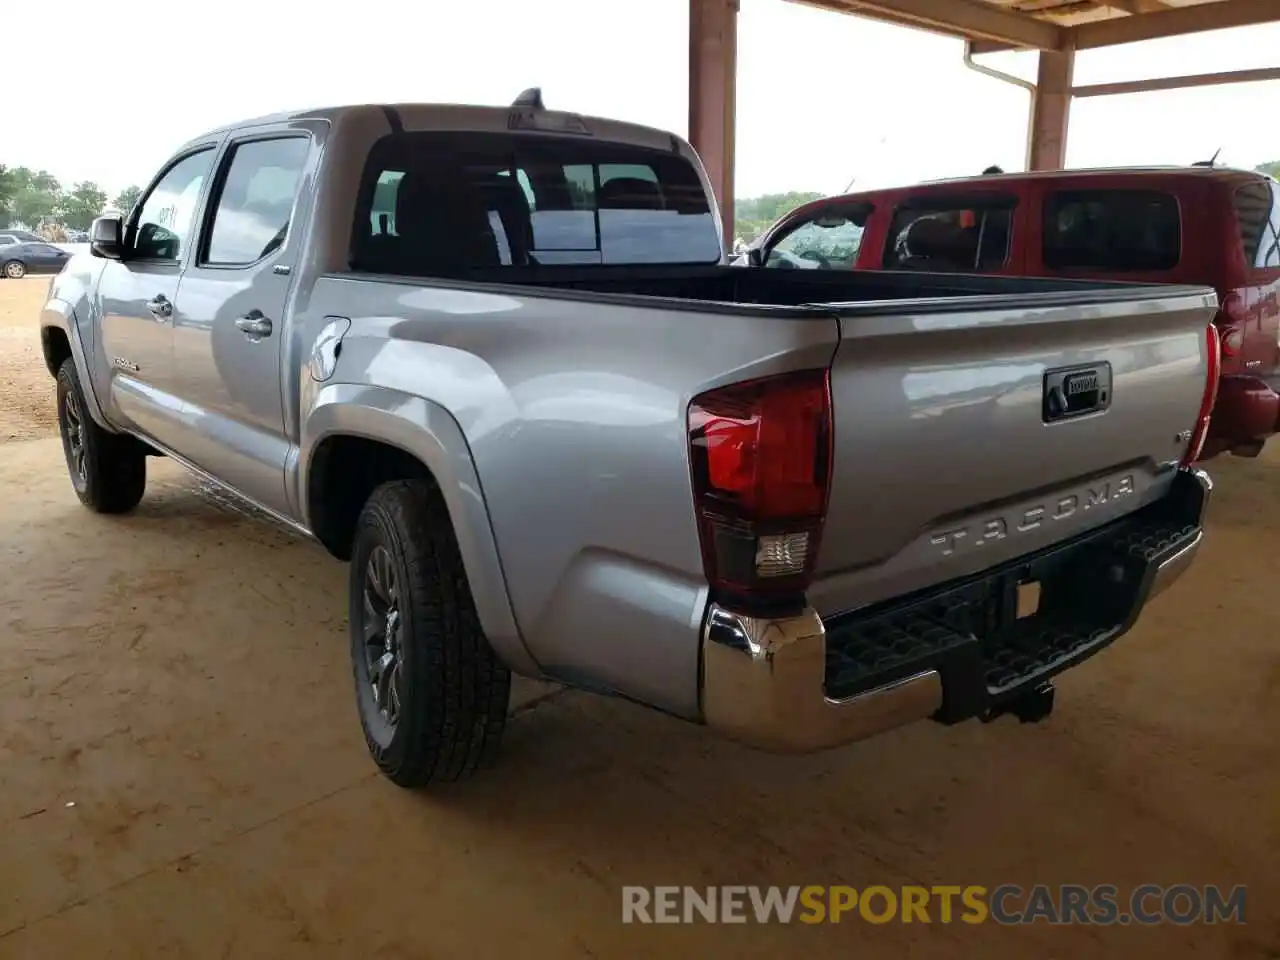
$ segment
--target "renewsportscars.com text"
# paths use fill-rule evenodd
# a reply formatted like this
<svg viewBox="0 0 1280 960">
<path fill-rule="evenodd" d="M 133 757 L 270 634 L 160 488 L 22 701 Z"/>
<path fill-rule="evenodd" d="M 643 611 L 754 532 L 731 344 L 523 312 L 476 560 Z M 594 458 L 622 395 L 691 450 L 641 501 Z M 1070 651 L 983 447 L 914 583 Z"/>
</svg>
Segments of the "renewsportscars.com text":
<svg viewBox="0 0 1280 960">
<path fill-rule="evenodd" d="M 977 885 L 889 886 L 722 886 L 718 887 L 628 886 L 622 889 L 622 919 L 624 923 L 799 923 L 813 924 L 846 922 L 887 923 L 948 923 L 1017 925 L 1041 922 L 1056 925 L 1245 923 L 1246 889 L 1239 885 L 1228 890 L 1215 886 L 1145 884 L 1123 893 L 1115 885 L 1066 885 L 1004 886 L 989 888 Z"/>
</svg>

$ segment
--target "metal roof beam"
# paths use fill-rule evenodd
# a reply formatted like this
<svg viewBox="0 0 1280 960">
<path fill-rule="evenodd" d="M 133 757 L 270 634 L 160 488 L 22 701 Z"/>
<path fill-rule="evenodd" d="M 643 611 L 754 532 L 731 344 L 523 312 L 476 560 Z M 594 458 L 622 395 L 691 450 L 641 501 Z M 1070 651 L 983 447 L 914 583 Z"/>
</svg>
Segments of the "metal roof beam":
<svg viewBox="0 0 1280 960">
<path fill-rule="evenodd" d="M 1042 49 L 1056 49 L 1062 46 L 1064 29 L 1049 22 L 970 0 L 793 0 L 811 6 L 868 17 L 972 40 L 990 42 L 998 48 L 1016 47 Z"/>
<path fill-rule="evenodd" d="M 1074 97 L 1094 97 L 1219 85 L 1280 80 L 1280 68 L 1260 68 L 1211 73 L 1075 86 L 1071 92 Z"/>
</svg>

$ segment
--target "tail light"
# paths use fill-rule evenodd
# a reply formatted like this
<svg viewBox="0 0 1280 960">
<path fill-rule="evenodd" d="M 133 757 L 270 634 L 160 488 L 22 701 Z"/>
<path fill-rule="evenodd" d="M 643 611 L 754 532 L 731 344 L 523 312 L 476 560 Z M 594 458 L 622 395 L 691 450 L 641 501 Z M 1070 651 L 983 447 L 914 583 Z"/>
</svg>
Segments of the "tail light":
<svg viewBox="0 0 1280 960">
<path fill-rule="evenodd" d="M 1231 360 L 1238 357 L 1243 346 L 1243 331 L 1237 327 L 1223 326 L 1220 335 L 1220 344 L 1223 360 Z"/>
<path fill-rule="evenodd" d="M 1218 320 L 1220 339 L 1221 357 L 1223 361 L 1232 361 L 1239 357 L 1244 345 L 1244 334 L 1247 318 L 1242 298 L 1236 292 L 1228 292 L 1223 298 Z"/>
<path fill-rule="evenodd" d="M 1206 382 L 1198 417 L 1188 446 L 1182 461 L 1182 466 L 1189 466 L 1200 457 L 1207 435 L 1211 416 L 1216 399 L 1222 364 L 1221 343 L 1217 327 L 1209 324 L 1206 333 L 1207 363 Z"/>
<path fill-rule="evenodd" d="M 748 597 L 772 598 L 801 595 L 811 582 L 828 503 L 833 426 L 828 370 L 812 370 L 744 382 L 713 390 L 695 397 L 688 410 L 688 427 L 694 496 L 705 574 L 713 588 Z"/>
</svg>

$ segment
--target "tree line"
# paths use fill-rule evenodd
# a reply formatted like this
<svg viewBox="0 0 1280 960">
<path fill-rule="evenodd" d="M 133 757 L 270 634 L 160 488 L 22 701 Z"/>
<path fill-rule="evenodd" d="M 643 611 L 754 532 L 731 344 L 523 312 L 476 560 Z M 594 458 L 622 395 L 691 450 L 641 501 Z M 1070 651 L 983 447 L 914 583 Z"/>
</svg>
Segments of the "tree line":
<svg viewBox="0 0 1280 960">
<path fill-rule="evenodd" d="M 65 188 L 50 172 L 20 166 L 11 168 L 0 164 L 0 228 L 7 227 L 21 228 L 41 233 L 51 240 L 63 239 L 67 231 L 87 231 L 93 220 L 107 208 L 110 199 L 106 191 L 93 181 L 82 181 Z M 120 192 L 111 205 L 123 212 L 130 210 L 140 194 L 139 187 L 132 186 Z"/>
</svg>

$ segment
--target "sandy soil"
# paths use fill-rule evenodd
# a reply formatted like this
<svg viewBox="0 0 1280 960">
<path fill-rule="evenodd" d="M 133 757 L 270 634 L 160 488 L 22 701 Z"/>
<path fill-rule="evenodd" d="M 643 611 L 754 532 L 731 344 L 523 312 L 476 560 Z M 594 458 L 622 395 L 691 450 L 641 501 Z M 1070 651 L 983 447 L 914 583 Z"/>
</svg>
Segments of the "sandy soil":
<svg viewBox="0 0 1280 960">
<path fill-rule="evenodd" d="M 1208 544 L 1192 574 L 1151 607 L 1130 637 L 1062 680 L 1056 714 L 1042 726 L 922 724 L 842 751 L 797 760 L 764 756 L 713 739 L 700 729 L 624 704 L 566 692 L 517 709 L 502 765 L 468 784 L 427 796 L 403 793 L 373 774 L 357 729 L 345 645 L 342 567 L 313 546 L 213 499 L 169 463 L 155 463 L 148 495 L 135 516 L 108 520 L 83 511 L 70 490 L 52 423 L 52 385 L 34 348 L 41 281 L 0 284 L 0 571 L 0 947 L 0 957 L 352 957 L 935 957 L 1036 958 L 1200 956 L 1255 960 L 1280 958 L 1280 616 L 1274 606 L 1275 543 L 1280 530 L 1280 455 L 1214 464 L 1219 490 Z M 1084 928 L 906 925 L 634 927 L 620 924 L 622 884 L 984 883 L 1249 884 L 1248 926 Z"/>
<path fill-rule="evenodd" d="M 31 277 L 20 281 L 0 280 L 0 442 L 29 439 L 57 433 L 54 406 L 48 402 L 50 381 L 44 368 L 38 333 L 39 313 L 49 286 L 49 277 Z"/>
</svg>

